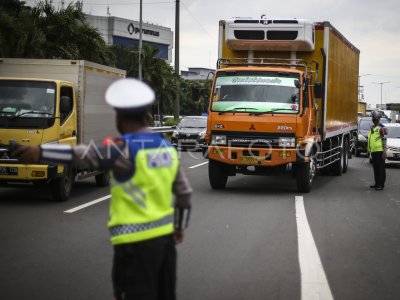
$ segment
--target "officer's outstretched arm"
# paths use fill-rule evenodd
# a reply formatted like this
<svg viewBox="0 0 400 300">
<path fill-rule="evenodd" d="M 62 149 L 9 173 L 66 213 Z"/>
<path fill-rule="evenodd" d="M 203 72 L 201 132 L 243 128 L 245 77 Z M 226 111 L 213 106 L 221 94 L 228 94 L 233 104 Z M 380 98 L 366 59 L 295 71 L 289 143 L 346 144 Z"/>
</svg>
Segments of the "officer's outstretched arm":
<svg viewBox="0 0 400 300">
<path fill-rule="evenodd" d="M 132 165 L 124 145 L 121 145 L 117 147 L 103 146 L 98 147 L 95 145 L 81 145 L 74 147 L 67 145 L 51 145 L 31 146 L 19 146 L 12 150 L 12 155 L 24 163 L 37 163 L 41 162 L 46 163 L 58 163 L 74 165 L 75 167 L 84 168 L 88 168 L 108 170 L 112 169 L 115 171 L 123 173 L 130 171 Z"/>
</svg>

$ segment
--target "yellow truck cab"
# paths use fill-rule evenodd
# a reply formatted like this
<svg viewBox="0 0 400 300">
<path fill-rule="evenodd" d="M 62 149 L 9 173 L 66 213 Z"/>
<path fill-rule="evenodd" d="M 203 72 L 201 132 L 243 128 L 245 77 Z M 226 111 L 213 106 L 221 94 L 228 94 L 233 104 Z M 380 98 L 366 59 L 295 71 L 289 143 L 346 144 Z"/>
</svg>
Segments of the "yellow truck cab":
<svg viewBox="0 0 400 300">
<path fill-rule="evenodd" d="M 104 100 L 104 93 L 106 89 L 113 81 L 125 76 L 125 71 L 120 70 L 84 61 L 20 59 L 0 59 L 0 185 L 33 185 L 50 184 L 55 201 L 64 201 L 68 199 L 75 178 L 82 179 L 94 175 L 98 185 L 103 186 L 108 184 L 108 175 L 100 170 L 82 170 L 60 165 L 37 164 L 33 165 L 20 164 L 17 160 L 11 157 L 9 149 L 12 143 L 23 145 L 62 144 L 76 145 L 82 143 L 100 143 L 105 133 L 118 134 L 109 129 L 114 127 L 114 112 L 106 104 Z"/>
</svg>

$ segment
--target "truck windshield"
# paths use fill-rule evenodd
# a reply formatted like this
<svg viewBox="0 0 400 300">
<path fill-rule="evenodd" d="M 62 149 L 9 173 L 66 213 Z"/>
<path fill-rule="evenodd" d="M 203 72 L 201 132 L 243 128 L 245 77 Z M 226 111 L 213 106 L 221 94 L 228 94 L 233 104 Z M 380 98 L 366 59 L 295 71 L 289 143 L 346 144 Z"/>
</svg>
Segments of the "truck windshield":
<svg viewBox="0 0 400 300">
<path fill-rule="evenodd" d="M 14 80 L 0 80 L 0 118 L 49 118 L 54 116 L 55 112 L 55 84 L 51 82 L 25 81 Z"/>
<path fill-rule="evenodd" d="M 260 113 L 272 111 L 275 113 L 296 114 L 299 110 L 299 88 L 296 87 L 296 82 L 300 81 L 298 74 L 273 72 L 237 72 L 234 74 L 222 72 L 216 79 L 212 99 L 212 111 L 221 112 L 251 112 Z"/>
</svg>

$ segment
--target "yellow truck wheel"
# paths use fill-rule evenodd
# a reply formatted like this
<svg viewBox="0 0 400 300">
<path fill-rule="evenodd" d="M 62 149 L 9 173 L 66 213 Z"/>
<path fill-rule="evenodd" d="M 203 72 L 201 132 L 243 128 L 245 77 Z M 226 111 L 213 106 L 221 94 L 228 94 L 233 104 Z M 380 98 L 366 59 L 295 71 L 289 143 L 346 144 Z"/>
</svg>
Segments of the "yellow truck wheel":
<svg viewBox="0 0 400 300">
<path fill-rule="evenodd" d="M 108 173 L 106 172 L 104 172 L 95 176 L 95 181 L 97 186 L 102 187 L 108 186 L 110 181 L 110 177 Z"/>
<path fill-rule="evenodd" d="M 52 192 L 53 200 L 57 202 L 63 202 L 67 200 L 68 200 L 72 190 L 72 186 L 74 182 L 75 175 L 73 171 L 70 167 L 64 167 L 64 171 L 63 175 L 55 179 L 51 182 L 51 188 Z"/>
</svg>

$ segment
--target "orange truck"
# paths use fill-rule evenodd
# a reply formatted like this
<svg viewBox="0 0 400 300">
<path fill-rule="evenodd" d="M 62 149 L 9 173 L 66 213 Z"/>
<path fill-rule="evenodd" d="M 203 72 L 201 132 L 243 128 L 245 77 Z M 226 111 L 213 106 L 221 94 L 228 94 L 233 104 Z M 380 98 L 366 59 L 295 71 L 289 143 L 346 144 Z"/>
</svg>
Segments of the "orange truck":
<svg viewBox="0 0 400 300">
<path fill-rule="evenodd" d="M 359 59 L 359 50 L 328 22 L 314 22 L 298 19 L 261 19 L 238 18 L 219 22 L 219 57 L 211 91 L 206 139 L 209 162 L 209 182 L 213 189 L 225 188 L 228 177 L 238 174 L 259 175 L 275 174 L 277 170 L 291 170 L 296 179 L 298 191 L 306 193 L 311 190 L 314 177 L 317 173 L 330 174 L 339 176 L 347 171 L 352 148 L 356 139 Z"/>
</svg>

